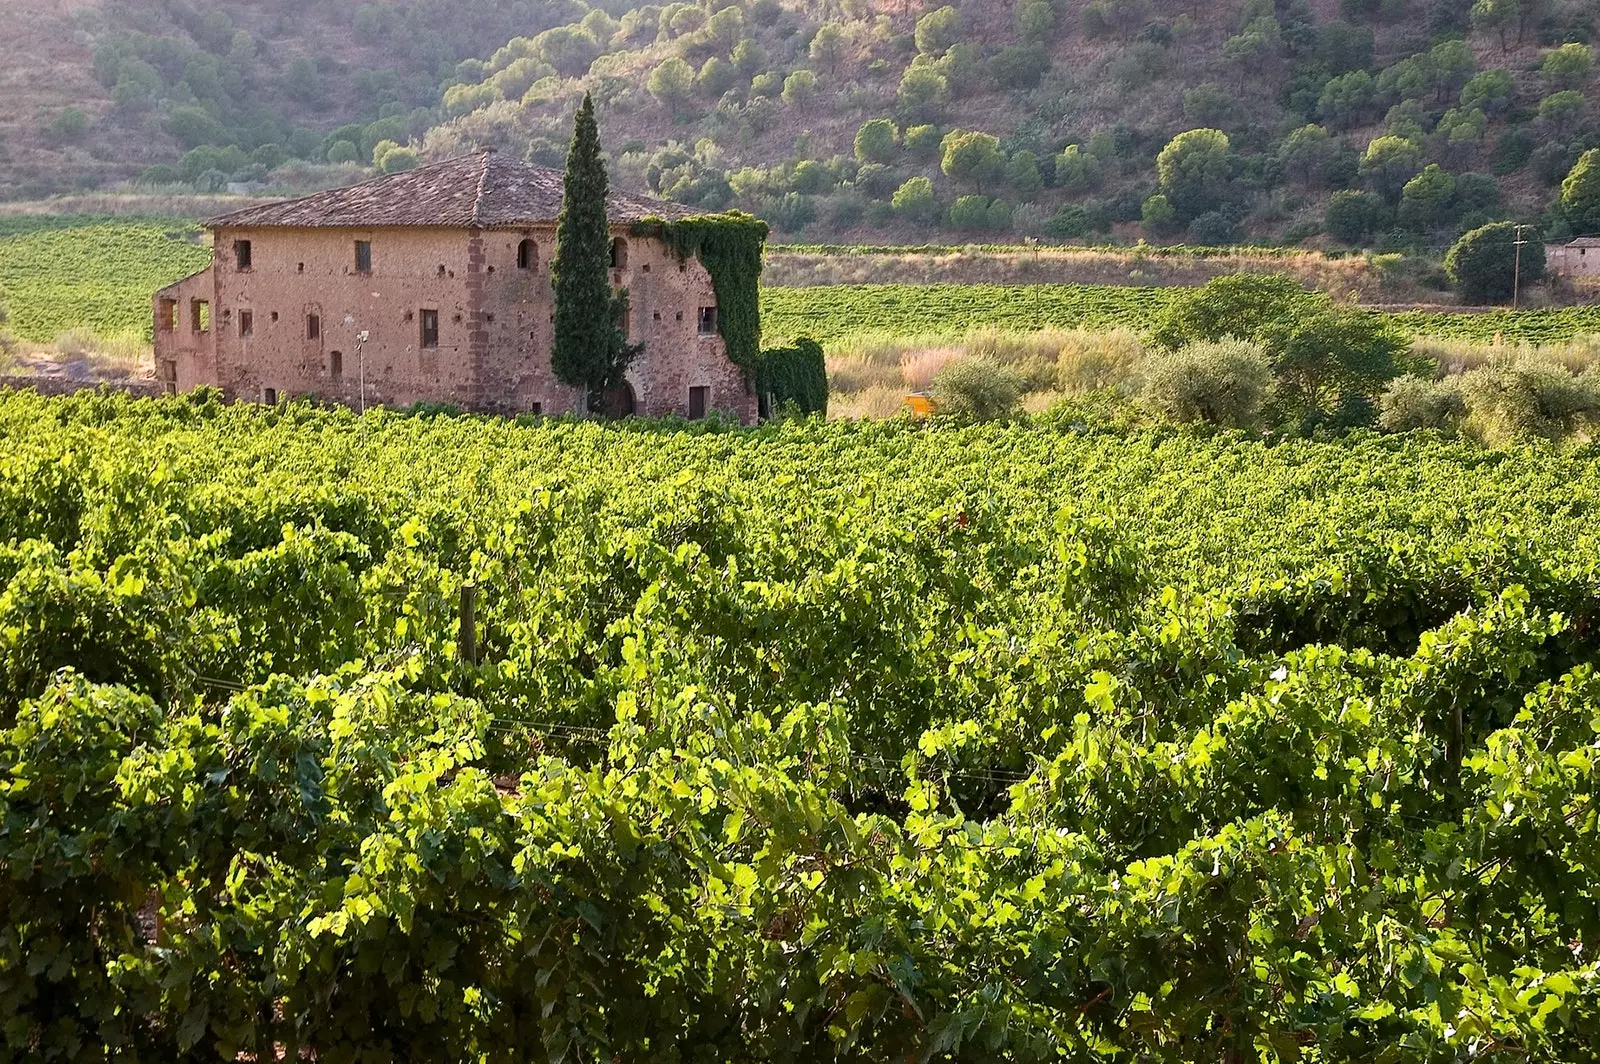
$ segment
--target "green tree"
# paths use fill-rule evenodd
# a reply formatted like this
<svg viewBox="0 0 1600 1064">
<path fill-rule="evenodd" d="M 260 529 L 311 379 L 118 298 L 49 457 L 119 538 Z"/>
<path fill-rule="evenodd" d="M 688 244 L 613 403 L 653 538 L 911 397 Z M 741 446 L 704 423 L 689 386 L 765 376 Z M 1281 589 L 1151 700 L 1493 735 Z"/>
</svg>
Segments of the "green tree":
<svg viewBox="0 0 1600 1064">
<path fill-rule="evenodd" d="M 1329 133 L 1320 125 L 1308 124 L 1291 132 L 1278 147 L 1277 159 L 1287 172 L 1304 184 L 1311 185 L 1320 183 L 1326 178 L 1326 171 L 1335 156 L 1336 145 Z"/>
<path fill-rule="evenodd" d="M 1377 197 L 1368 192 L 1357 190 L 1341 190 L 1334 193 L 1330 199 L 1324 215 L 1324 226 L 1329 235 L 1340 242 L 1352 245 L 1359 244 L 1378 228 L 1383 217 L 1384 205 Z"/>
<path fill-rule="evenodd" d="M 907 180 L 892 196 L 892 207 L 898 216 L 919 224 L 929 224 L 939 216 L 939 207 L 932 182 L 928 177 L 918 176 Z"/>
<path fill-rule="evenodd" d="M 1371 75 L 1366 70 L 1358 70 L 1330 79 L 1325 85 L 1317 102 L 1317 113 L 1323 120 L 1342 128 L 1348 128 L 1359 123 L 1372 109 L 1377 95 L 1377 87 Z"/>
<path fill-rule="evenodd" d="M 1330 422 L 1343 427 L 1368 423 L 1376 416 L 1378 399 L 1397 371 L 1397 361 L 1408 345 L 1407 339 L 1393 330 L 1381 314 L 1307 302 L 1300 313 L 1291 316 L 1271 339 L 1276 395 L 1284 412 L 1300 417 L 1303 429 Z"/>
<path fill-rule="evenodd" d="M 867 121 L 861 126 L 854 140 L 854 153 L 857 159 L 863 162 L 886 164 L 893 162 L 898 152 L 898 131 L 892 120 L 880 118 Z"/>
<path fill-rule="evenodd" d="M 1158 193 L 1147 198 L 1141 206 L 1141 224 L 1151 233 L 1158 236 L 1165 236 L 1176 230 L 1179 224 L 1176 211 L 1166 195 Z"/>
<path fill-rule="evenodd" d="M 1014 154 L 1007 167 L 1007 181 L 1019 203 L 1029 203 L 1036 199 L 1043 190 L 1044 182 L 1039 166 L 1037 156 L 1032 152 L 1024 150 Z"/>
<path fill-rule="evenodd" d="M 837 23 L 829 22 L 819 27 L 810 44 L 809 55 L 812 62 L 824 68 L 831 74 L 837 73 L 838 67 L 845 57 L 848 47 L 848 41 L 843 27 Z"/>
<path fill-rule="evenodd" d="M 1424 228 L 1443 222 L 1455 197 L 1456 185 L 1454 177 L 1436 164 L 1431 163 L 1403 186 L 1399 214 L 1400 222 L 1412 228 Z"/>
<path fill-rule="evenodd" d="M 1050 56 L 1042 47 L 1031 45 L 1014 45 L 1003 48 L 989 60 L 990 74 L 999 86 L 1006 89 L 1027 89 L 1036 87 L 1050 67 Z"/>
<path fill-rule="evenodd" d="M 733 50 L 731 57 L 734 66 L 743 77 L 751 78 L 765 69 L 769 61 L 769 55 L 766 49 L 755 39 L 744 39 Z"/>
<path fill-rule="evenodd" d="M 903 74 L 897 89 L 897 98 L 901 113 L 906 119 L 928 121 L 940 117 L 951 97 L 950 85 L 946 77 L 930 65 L 914 63 Z"/>
<path fill-rule="evenodd" d="M 957 130 L 947 134 L 942 143 L 941 171 L 953 180 L 981 188 L 998 177 L 1003 169 L 1005 161 L 1000 151 L 998 138 L 982 132 Z"/>
<path fill-rule="evenodd" d="M 1444 262 L 1446 274 L 1464 298 L 1473 303 L 1489 303 L 1510 299 L 1518 275 L 1517 256 L 1518 230 L 1512 222 L 1496 222 L 1473 230 L 1462 236 L 1446 255 Z M 1546 266 L 1543 245 L 1535 231 L 1525 230 L 1529 235 L 1522 241 L 1520 263 L 1520 284 L 1524 286 L 1542 279 Z"/>
<path fill-rule="evenodd" d="M 692 96 L 695 79 L 695 71 L 685 59 L 674 56 L 665 60 L 653 69 L 647 79 L 646 88 L 660 103 L 677 113 Z"/>
<path fill-rule="evenodd" d="M 1588 45 L 1576 43 L 1567 43 L 1547 53 L 1541 65 L 1541 73 L 1550 86 L 1557 89 L 1575 89 L 1580 87 L 1589 75 L 1592 65 L 1592 51 Z"/>
<path fill-rule="evenodd" d="M 1228 135 L 1217 129 L 1195 129 L 1177 135 L 1161 150 L 1156 161 L 1159 186 L 1181 221 L 1185 222 L 1218 206 L 1227 182 L 1232 174 L 1234 159 Z"/>
<path fill-rule="evenodd" d="M 1577 90 L 1568 89 L 1554 93 L 1541 100 L 1538 110 L 1540 120 L 1546 123 L 1560 135 L 1568 131 L 1584 112 L 1587 104 L 1584 94 Z"/>
<path fill-rule="evenodd" d="M 1489 115 L 1497 115 L 1504 112 L 1515 99 L 1515 83 L 1510 71 L 1502 67 L 1481 72 L 1474 76 L 1463 87 L 1459 98 L 1462 107 L 1478 109 Z"/>
<path fill-rule="evenodd" d="M 622 382 L 628 366 L 643 347 L 628 344 L 619 323 L 627 312 L 627 292 L 612 292 L 609 275 L 611 237 L 607 217 L 608 182 L 591 98 L 587 92 L 577 113 L 565 171 L 562 209 L 558 217 L 556 250 L 551 265 L 556 303 L 552 367 L 559 380 L 583 390 L 592 409 L 599 409 L 606 391 Z"/>
<path fill-rule="evenodd" d="M 782 94 L 782 100 L 801 111 L 816 95 L 818 90 L 818 81 L 815 74 L 808 70 L 797 70 L 785 78 Z"/>
<path fill-rule="evenodd" d="M 719 57 L 714 56 L 707 59 L 697 75 L 696 84 L 701 94 L 714 100 L 718 99 L 734 85 L 738 77 L 737 71 L 730 62 Z"/>
<path fill-rule="evenodd" d="M 1560 204 L 1568 222 L 1579 234 L 1600 234 L 1600 149 L 1592 149 L 1582 154 L 1561 185 Z"/>
<path fill-rule="evenodd" d="M 990 359 L 969 357 L 955 360 L 942 367 L 934 376 L 931 387 L 937 413 L 966 421 L 991 420 L 1010 416 L 1016 412 L 1025 384 L 1023 378 L 1013 370 Z"/>
<path fill-rule="evenodd" d="M 962 18 L 960 12 L 952 6 L 945 6 L 923 15 L 916 23 L 914 34 L 915 44 L 920 54 L 936 58 L 941 56 L 959 40 L 962 28 Z"/>
<path fill-rule="evenodd" d="M 1173 350 L 1189 344 L 1233 337 L 1255 340 L 1282 333 L 1284 323 L 1311 308 L 1325 304 L 1326 298 L 1309 292 L 1289 277 L 1276 274 L 1236 274 L 1215 278 L 1198 288 L 1184 290 L 1157 318 L 1152 339 L 1161 346 Z"/>
<path fill-rule="evenodd" d="M 1386 134 L 1371 141 L 1359 164 L 1360 172 L 1373 190 L 1390 202 L 1395 202 L 1406 183 L 1421 170 L 1423 157 L 1420 146 L 1410 139 Z"/>
<path fill-rule="evenodd" d="M 903 140 L 907 153 L 917 159 L 930 160 L 937 157 L 939 153 L 942 137 L 938 127 L 930 124 L 907 127 Z"/>
<path fill-rule="evenodd" d="M 1047 44 L 1055 38 L 1057 21 L 1055 7 L 1047 0 L 1024 0 L 1016 8 L 1014 20 L 1016 30 L 1019 40 L 1026 44 L 1043 45 Z"/>
<path fill-rule="evenodd" d="M 1081 194 L 1097 186 L 1102 179 L 1103 165 L 1097 157 L 1086 152 L 1076 143 L 1067 146 L 1055 161 L 1055 179 L 1056 187 L 1070 194 Z"/>
</svg>

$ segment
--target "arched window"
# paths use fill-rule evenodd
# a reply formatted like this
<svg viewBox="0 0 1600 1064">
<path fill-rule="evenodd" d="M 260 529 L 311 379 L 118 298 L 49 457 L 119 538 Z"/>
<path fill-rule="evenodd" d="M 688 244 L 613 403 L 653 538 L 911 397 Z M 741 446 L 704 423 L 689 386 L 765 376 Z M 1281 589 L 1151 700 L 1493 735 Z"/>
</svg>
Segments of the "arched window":
<svg viewBox="0 0 1600 1064">
<path fill-rule="evenodd" d="M 610 266 L 614 269 L 628 269 L 628 248 L 626 239 L 617 238 L 612 241 L 610 248 Z"/>
<path fill-rule="evenodd" d="M 517 255 L 517 265 L 519 269 L 524 270 L 534 269 L 537 265 L 538 257 L 537 247 L 533 239 L 524 239 L 518 244 Z"/>
</svg>

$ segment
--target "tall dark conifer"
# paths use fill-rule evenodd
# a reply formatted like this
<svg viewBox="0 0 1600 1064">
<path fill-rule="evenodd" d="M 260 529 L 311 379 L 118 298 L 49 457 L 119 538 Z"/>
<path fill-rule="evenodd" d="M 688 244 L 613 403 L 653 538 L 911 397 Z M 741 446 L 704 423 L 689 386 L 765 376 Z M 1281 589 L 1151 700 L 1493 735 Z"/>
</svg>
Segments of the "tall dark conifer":
<svg viewBox="0 0 1600 1064">
<path fill-rule="evenodd" d="M 627 366 L 643 347 L 628 344 L 619 322 L 627 307 L 627 291 L 613 293 L 609 280 L 610 238 L 606 210 L 608 184 L 591 97 L 587 93 L 575 118 L 574 134 L 566 161 L 563 204 L 558 221 L 557 245 L 552 265 L 556 301 L 552 368 L 562 382 L 585 389 L 591 411 L 600 409 L 606 391 L 622 383 Z"/>
</svg>

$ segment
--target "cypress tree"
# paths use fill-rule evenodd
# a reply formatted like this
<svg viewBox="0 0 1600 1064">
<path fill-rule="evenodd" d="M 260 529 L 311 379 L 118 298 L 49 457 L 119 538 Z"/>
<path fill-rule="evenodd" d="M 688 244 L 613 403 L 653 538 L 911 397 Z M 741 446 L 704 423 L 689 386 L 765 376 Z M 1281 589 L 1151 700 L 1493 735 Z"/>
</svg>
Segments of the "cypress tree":
<svg viewBox="0 0 1600 1064">
<path fill-rule="evenodd" d="M 627 309 L 627 291 L 613 293 L 609 282 L 610 240 L 606 211 L 608 185 L 591 97 L 587 93 L 575 118 L 574 132 L 566 163 L 563 202 L 558 220 L 557 245 L 552 265 L 556 304 L 552 366 L 557 377 L 567 384 L 584 389 L 591 410 L 599 410 L 605 391 L 623 382 L 625 371 L 643 345 L 629 345 L 618 322 Z"/>
</svg>

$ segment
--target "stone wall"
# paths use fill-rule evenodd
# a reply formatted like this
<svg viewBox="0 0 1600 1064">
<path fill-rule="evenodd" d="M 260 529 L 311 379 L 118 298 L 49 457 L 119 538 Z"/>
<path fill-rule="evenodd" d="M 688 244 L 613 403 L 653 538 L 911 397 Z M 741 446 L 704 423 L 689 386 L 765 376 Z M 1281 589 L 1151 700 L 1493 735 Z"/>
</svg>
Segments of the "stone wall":
<svg viewBox="0 0 1600 1064">
<path fill-rule="evenodd" d="M 354 405 L 406 405 L 427 400 L 479 411 L 564 413 L 583 405 L 579 392 L 555 379 L 550 363 L 554 308 L 550 269 L 556 234 L 553 226 L 477 231 L 417 227 L 364 231 L 337 229 L 224 229 L 217 231 L 215 267 L 157 295 L 157 366 L 175 375 L 180 390 L 213 383 L 231 397 L 255 402 L 310 394 Z M 756 419 L 757 404 L 718 334 L 700 335 L 701 309 L 716 306 L 710 275 L 698 261 L 682 262 L 660 241 L 637 239 L 618 226 L 619 256 L 611 280 L 630 291 L 629 336 L 646 347 L 628 374 L 636 412 L 647 417 L 689 413 L 691 389 L 704 389 L 707 411 L 726 411 L 747 422 Z M 210 328 L 202 334 L 193 328 L 192 307 L 196 299 L 210 300 Z M 371 272 L 357 269 L 356 241 L 371 245 Z M 176 301 L 176 327 L 162 329 L 163 299 Z M 422 324 L 437 314 L 437 343 L 424 347 Z M 249 241 L 249 267 L 240 267 L 239 241 Z"/>
</svg>

